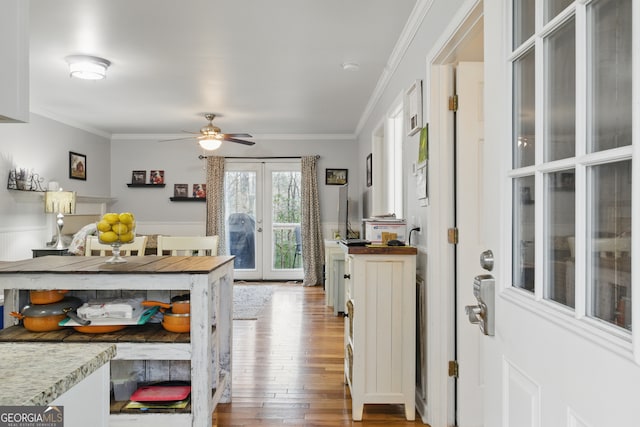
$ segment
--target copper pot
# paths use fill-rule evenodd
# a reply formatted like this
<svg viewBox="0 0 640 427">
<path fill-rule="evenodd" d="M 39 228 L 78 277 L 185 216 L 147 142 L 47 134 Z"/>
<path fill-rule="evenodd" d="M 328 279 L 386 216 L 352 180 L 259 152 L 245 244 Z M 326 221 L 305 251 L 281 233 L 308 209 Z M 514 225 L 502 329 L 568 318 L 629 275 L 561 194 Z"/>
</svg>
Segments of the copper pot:
<svg viewBox="0 0 640 427">
<path fill-rule="evenodd" d="M 59 322 L 63 320 L 67 317 L 66 313 L 39 317 L 29 317 L 17 312 L 9 312 L 10 315 L 23 321 L 23 326 L 28 330 L 34 332 L 45 332 L 63 329 L 63 327 L 59 326 Z"/>
<path fill-rule="evenodd" d="M 55 303 L 60 301 L 64 299 L 64 294 L 68 292 L 67 290 L 58 290 L 54 289 L 52 290 L 30 290 L 30 298 L 31 304 L 39 304 L 37 305 Z"/>
<path fill-rule="evenodd" d="M 158 306 L 164 309 L 164 311 L 170 310 L 174 314 L 190 314 L 190 300 L 183 300 L 181 301 L 174 301 L 171 303 L 166 303 L 158 301 L 143 301 L 141 304 L 146 307 Z"/>
<path fill-rule="evenodd" d="M 172 332 L 183 333 L 190 332 L 190 313 L 174 313 L 166 311 L 164 313 L 162 324 L 165 330 Z"/>
<path fill-rule="evenodd" d="M 82 304 L 81 300 L 75 297 L 68 297 L 59 302 L 50 304 L 37 304 L 24 306 L 20 313 L 16 312 L 8 313 L 12 316 L 22 320 L 25 329 L 35 332 L 45 332 L 59 330 L 64 328 L 58 324 L 67 317 L 67 313 L 76 309 Z"/>
</svg>

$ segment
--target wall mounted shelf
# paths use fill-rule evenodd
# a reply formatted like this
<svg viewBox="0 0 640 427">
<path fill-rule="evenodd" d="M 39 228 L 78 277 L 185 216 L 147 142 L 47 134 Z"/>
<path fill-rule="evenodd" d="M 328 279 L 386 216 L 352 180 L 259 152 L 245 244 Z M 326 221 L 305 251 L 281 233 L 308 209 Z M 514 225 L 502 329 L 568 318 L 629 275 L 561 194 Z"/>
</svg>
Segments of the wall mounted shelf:
<svg viewBox="0 0 640 427">
<path fill-rule="evenodd" d="M 127 183 L 127 186 L 130 187 L 153 187 L 164 188 L 165 186 L 165 184 L 143 184 L 131 183 Z"/>
<path fill-rule="evenodd" d="M 205 202 L 206 198 L 185 197 L 170 197 L 171 202 L 172 201 L 181 202 Z"/>
</svg>

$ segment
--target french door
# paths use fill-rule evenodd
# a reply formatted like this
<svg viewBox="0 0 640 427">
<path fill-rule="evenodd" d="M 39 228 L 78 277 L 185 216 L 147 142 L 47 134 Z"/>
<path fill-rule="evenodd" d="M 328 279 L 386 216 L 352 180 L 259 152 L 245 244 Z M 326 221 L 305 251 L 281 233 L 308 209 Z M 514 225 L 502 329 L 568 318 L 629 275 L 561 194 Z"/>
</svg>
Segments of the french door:
<svg viewBox="0 0 640 427">
<path fill-rule="evenodd" d="M 302 263 L 300 222 L 301 214 L 301 181 L 300 162 L 276 162 L 228 161 L 225 166 L 225 218 L 227 253 L 235 256 L 234 265 L 234 278 L 244 280 L 301 280 L 303 276 Z"/>
</svg>

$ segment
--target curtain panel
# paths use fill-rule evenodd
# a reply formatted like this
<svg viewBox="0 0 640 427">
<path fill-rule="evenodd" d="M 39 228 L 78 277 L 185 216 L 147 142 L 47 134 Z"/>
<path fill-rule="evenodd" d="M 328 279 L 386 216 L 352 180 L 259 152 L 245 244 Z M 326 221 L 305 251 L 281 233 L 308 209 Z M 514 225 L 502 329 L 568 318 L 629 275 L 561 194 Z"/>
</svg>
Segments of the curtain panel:
<svg viewBox="0 0 640 427">
<path fill-rule="evenodd" d="M 215 235 L 219 236 L 219 241 L 218 254 L 222 255 L 226 255 L 225 228 L 225 215 L 224 180 L 225 158 L 220 156 L 207 156 L 206 191 L 206 207 L 207 211 L 206 220 L 206 235 Z"/>
<path fill-rule="evenodd" d="M 322 269 L 324 261 L 324 242 L 321 229 L 319 199 L 318 195 L 317 164 L 317 156 L 301 156 L 302 192 L 302 216 L 301 220 L 302 238 L 302 255 L 304 275 L 303 286 L 313 286 L 323 284 L 323 274 Z"/>
</svg>

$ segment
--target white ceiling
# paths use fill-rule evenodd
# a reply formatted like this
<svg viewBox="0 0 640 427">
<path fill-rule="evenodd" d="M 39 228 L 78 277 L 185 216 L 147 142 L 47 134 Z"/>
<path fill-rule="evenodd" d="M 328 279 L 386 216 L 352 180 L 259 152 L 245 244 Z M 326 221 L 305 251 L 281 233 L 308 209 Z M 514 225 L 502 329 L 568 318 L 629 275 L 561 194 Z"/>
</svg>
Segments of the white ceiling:
<svg viewBox="0 0 640 427">
<path fill-rule="evenodd" d="M 33 112 L 105 134 L 134 137 L 129 134 L 175 135 L 184 130 L 196 131 L 206 123 L 202 113 L 212 112 L 218 115 L 214 122 L 226 133 L 245 132 L 255 135 L 294 134 L 353 134 L 417 0 L 30 0 L 30 99 Z M 70 78 L 65 57 L 73 54 L 86 54 L 105 58 L 113 62 L 104 81 L 86 81 Z M 345 62 L 357 62 L 359 71 L 344 71 L 340 65 Z"/>
</svg>

